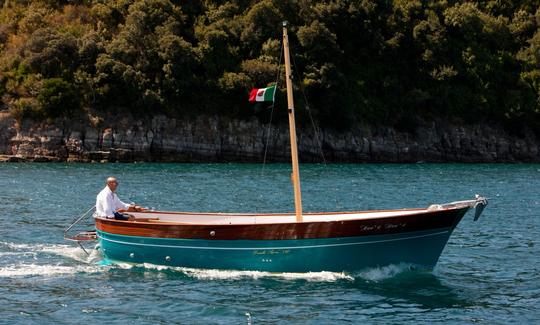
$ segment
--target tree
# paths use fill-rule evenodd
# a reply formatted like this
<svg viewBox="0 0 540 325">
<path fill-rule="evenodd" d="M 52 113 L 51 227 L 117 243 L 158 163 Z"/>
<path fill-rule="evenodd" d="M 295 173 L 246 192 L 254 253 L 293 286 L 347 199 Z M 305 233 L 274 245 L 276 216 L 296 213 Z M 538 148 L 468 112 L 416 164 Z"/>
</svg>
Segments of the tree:
<svg viewBox="0 0 540 325">
<path fill-rule="evenodd" d="M 46 118 L 55 118 L 62 117 L 71 118 L 73 115 L 80 107 L 79 95 L 74 85 L 60 78 L 52 78 L 44 80 L 42 89 L 37 98 L 37 99 Z"/>
<path fill-rule="evenodd" d="M 61 77 L 69 79 L 79 63 L 77 41 L 72 35 L 65 33 L 60 33 L 49 28 L 42 28 L 35 31 L 30 37 L 26 46 L 25 51 L 26 61 L 33 72 L 42 74 L 45 78 Z"/>
</svg>

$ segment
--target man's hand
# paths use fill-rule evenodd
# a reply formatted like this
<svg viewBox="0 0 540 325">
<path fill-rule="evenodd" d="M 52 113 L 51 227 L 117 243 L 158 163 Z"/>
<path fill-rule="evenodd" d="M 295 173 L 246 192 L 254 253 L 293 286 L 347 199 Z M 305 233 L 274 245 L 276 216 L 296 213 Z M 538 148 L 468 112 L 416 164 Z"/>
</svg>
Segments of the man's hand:
<svg viewBox="0 0 540 325">
<path fill-rule="evenodd" d="M 142 212 L 146 210 L 147 209 L 142 208 L 141 206 L 135 205 L 130 205 L 128 209 L 127 208 L 127 212 Z"/>
</svg>

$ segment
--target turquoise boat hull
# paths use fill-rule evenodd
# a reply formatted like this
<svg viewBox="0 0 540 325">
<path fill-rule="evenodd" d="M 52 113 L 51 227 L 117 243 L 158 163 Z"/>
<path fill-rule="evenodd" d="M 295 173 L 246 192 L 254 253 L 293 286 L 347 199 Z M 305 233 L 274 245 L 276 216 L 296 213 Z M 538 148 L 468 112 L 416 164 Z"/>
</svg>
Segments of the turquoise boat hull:
<svg viewBox="0 0 540 325">
<path fill-rule="evenodd" d="M 357 237 L 327 238 L 285 240 L 218 240 L 161 238 L 119 235 L 98 230 L 97 233 L 103 255 L 109 260 L 132 263 L 145 263 L 192 268 L 215 269 L 252 270 L 275 272 L 283 272 L 352 271 L 398 263 L 408 263 L 430 268 L 435 266 L 454 228 L 451 227 L 393 234 L 361 236 Z"/>
</svg>

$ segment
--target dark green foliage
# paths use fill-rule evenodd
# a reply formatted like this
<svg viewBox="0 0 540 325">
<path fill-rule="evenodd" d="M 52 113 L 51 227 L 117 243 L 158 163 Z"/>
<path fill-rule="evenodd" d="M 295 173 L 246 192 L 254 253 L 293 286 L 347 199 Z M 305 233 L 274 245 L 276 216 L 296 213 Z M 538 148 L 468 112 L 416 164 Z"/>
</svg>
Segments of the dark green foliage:
<svg viewBox="0 0 540 325">
<path fill-rule="evenodd" d="M 267 118 L 258 105 L 254 107 L 247 103 L 247 95 L 251 87 L 263 87 L 276 81 L 281 47 L 281 21 L 290 21 L 289 33 L 297 77 L 295 87 L 308 95 L 311 111 L 320 124 L 337 128 L 346 128 L 360 122 L 394 125 L 403 130 L 413 130 L 418 120 L 447 119 L 457 122 L 492 122 L 513 127 L 519 125 L 540 129 L 540 13 L 538 1 L 528 0 L 437 1 L 419 0 L 378 1 L 374 0 L 286 0 L 177 1 L 165 0 L 76 1 L 72 0 L 14 1 L 3 2 L 0 14 L 0 94 L 3 103 L 19 117 L 52 118 L 69 116 L 80 108 L 95 114 L 130 113 L 137 116 L 164 114 L 175 116 L 209 114 L 245 118 Z M 300 124 L 305 116 L 303 96 L 296 95 Z M 279 85 L 284 93 L 283 74 Z"/>
<path fill-rule="evenodd" d="M 77 111 L 80 105 L 79 98 L 76 88 L 71 83 L 67 82 L 60 78 L 53 78 L 44 80 L 42 89 L 37 97 L 37 99 L 43 111 L 44 116 L 53 118 L 64 117 L 69 118 L 73 117 L 73 113 Z"/>
<path fill-rule="evenodd" d="M 28 64 L 35 73 L 39 73 L 45 77 L 55 77 L 62 76 L 69 78 L 79 64 L 77 42 L 74 36 L 67 34 L 62 34 L 47 28 L 39 29 L 32 34 L 26 45 L 25 57 Z"/>
</svg>

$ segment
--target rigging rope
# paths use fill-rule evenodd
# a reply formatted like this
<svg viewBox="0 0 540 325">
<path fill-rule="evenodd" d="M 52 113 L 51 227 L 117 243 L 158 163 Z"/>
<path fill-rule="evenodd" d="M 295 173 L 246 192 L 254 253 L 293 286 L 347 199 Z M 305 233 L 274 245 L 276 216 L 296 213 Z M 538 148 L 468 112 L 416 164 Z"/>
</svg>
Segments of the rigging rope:
<svg viewBox="0 0 540 325">
<path fill-rule="evenodd" d="M 274 100 L 271 105 L 271 109 L 270 120 L 268 125 L 266 141 L 263 159 L 263 163 L 261 172 L 261 176 L 263 175 L 266 162 L 267 154 L 269 143 L 270 136 L 271 132 L 271 128 L 273 116 L 275 105 L 275 100 Z M 283 55 L 283 43 L 281 43 L 280 56 L 280 60 L 279 58 L 277 73 L 275 86 L 276 92 L 279 88 L 278 86 L 279 84 L 280 77 L 281 71 L 281 66 Z"/>
<path fill-rule="evenodd" d="M 323 150 L 322 145 L 319 134 L 319 129 L 316 125 L 311 112 L 310 107 L 304 87 L 303 82 L 299 82 L 300 87 L 304 100 L 306 107 L 315 135 L 316 139 L 323 162 L 325 170 L 328 171 L 328 167 L 326 159 Z M 292 55 L 293 70 L 299 81 L 300 77 L 297 67 L 294 55 Z M 339 211 L 340 204 L 341 205 L 339 200 L 336 196 L 335 200 L 336 209 L 337 207 Z"/>
<path fill-rule="evenodd" d="M 318 130 L 318 128 L 315 124 L 310 108 L 308 101 L 303 83 L 304 82 L 299 82 L 300 88 L 301 91 L 303 96 L 306 107 L 306 109 L 310 118 L 317 142 L 322 159 L 325 166 L 327 165 L 327 163 L 324 154 Z M 297 70 L 297 68 L 295 60 L 294 55 L 292 55 L 293 66 L 296 77 L 300 80 L 300 76 Z"/>
</svg>

